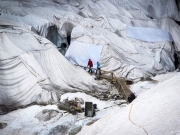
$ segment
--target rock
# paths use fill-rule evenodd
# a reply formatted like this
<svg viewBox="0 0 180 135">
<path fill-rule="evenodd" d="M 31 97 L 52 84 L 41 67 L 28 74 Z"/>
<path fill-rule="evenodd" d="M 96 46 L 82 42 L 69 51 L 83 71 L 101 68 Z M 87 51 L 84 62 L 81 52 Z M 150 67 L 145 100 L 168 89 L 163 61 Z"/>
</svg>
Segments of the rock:
<svg viewBox="0 0 180 135">
<path fill-rule="evenodd" d="M 70 135 L 74 135 L 78 133 L 82 128 L 82 126 L 79 126 L 74 128 L 67 134 Z"/>
<path fill-rule="evenodd" d="M 35 118 L 39 119 L 41 121 L 47 121 L 57 116 L 59 113 L 57 110 L 50 110 L 46 109 L 36 115 Z"/>
<path fill-rule="evenodd" d="M 81 103 L 79 104 L 84 104 L 84 100 L 81 98 L 77 98 L 76 96 L 75 101 Z"/>
<path fill-rule="evenodd" d="M 66 135 L 69 129 L 70 128 L 64 125 L 59 125 L 55 127 L 50 130 L 49 135 Z"/>
<path fill-rule="evenodd" d="M 95 119 L 91 121 L 86 124 L 88 126 L 92 125 L 93 124 L 98 120 L 100 119 Z"/>
<path fill-rule="evenodd" d="M 85 101 L 77 98 L 76 97 L 76 101 L 74 100 L 67 100 L 63 102 L 58 103 L 57 105 L 60 110 L 64 110 L 74 115 L 78 113 L 84 112 L 83 111 L 81 107 L 81 103 L 82 103 Z"/>
<path fill-rule="evenodd" d="M 9 111 L 5 106 L 1 105 L 0 106 L 0 115 L 3 115 L 9 112 Z"/>
<path fill-rule="evenodd" d="M 0 123 L 0 129 L 2 129 L 6 127 L 7 125 L 7 123 Z"/>
</svg>

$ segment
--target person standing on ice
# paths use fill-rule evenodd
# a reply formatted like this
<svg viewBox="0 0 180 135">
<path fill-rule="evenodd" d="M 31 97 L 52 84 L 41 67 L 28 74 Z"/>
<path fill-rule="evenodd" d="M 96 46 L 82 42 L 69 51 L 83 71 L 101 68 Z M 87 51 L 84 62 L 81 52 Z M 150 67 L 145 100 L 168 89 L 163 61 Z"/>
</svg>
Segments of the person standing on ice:
<svg viewBox="0 0 180 135">
<path fill-rule="evenodd" d="M 100 63 L 98 61 L 97 63 L 97 67 L 96 74 L 101 75 L 100 67 Z"/>
<path fill-rule="evenodd" d="M 89 70 L 88 73 L 89 71 L 92 75 L 92 71 L 93 63 L 91 59 L 89 59 L 88 64 Z"/>
</svg>

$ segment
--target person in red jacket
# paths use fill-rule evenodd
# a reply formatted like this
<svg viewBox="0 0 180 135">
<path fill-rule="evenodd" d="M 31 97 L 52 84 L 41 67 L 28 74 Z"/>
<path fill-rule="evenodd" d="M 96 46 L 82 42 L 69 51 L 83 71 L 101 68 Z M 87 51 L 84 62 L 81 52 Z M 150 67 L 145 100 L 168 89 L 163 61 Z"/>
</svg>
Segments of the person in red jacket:
<svg viewBox="0 0 180 135">
<path fill-rule="evenodd" d="M 92 75 L 92 71 L 93 63 L 91 59 L 89 59 L 88 63 L 89 69 L 88 73 L 89 71 Z"/>
</svg>

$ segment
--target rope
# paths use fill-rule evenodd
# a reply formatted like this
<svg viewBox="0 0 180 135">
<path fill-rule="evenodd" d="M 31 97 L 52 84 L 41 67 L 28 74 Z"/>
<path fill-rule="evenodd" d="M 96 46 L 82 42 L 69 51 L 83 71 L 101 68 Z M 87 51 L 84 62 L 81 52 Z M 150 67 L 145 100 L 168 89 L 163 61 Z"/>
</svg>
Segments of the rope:
<svg viewBox="0 0 180 135">
<path fill-rule="evenodd" d="M 138 125 L 134 123 L 131 119 L 131 117 L 130 117 L 133 104 L 131 104 L 131 107 L 129 113 L 129 119 L 133 125 L 134 124 L 136 126 L 137 126 L 143 129 L 146 134 L 147 135 L 148 135 L 148 134 L 144 127 Z"/>
</svg>

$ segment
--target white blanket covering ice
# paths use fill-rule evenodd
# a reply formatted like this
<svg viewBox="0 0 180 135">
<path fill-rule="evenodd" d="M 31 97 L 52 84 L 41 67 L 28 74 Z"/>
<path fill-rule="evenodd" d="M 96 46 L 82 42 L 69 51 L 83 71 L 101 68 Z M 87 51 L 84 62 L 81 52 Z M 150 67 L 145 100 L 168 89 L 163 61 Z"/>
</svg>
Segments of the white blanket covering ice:
<svg viewBox="0 0 180 135">
<path fill-rule="evenodd" d="M 153 42 L 168 41 L 173 41 L 172 37 L 171 36 L 167 31 L 159 29 L 152 28 L 148 28 L 138 27 L 127 26 L 127 37 L 133 38 L 139 40 L 149 42 Z"/>
<path fill-rule="evenodd" d="M 101 86 L 90 76 L 83 70 L 74 66 L 62 55 L 60 53 L 50 41 L 27 30 L 23 30 L 18 27 L 14 28 L 8 28 L 1 29 L 0 34 L 0 105 L 2 105 L 9 109 L 12 109 L 34 103 L 41 104 L 46 104 L 59 102 L 60 94 L 67 92 L 83 91 L 89 92 L 98 90 L 107 89 L 106 86 Z"/>
<path fill-rule="evenodd" d="M 174 52 L 174 48 L 169 40 L 168 34 L 164 39 L 164 35 L 159 35 L 158 39 L 163 39 L 163 42 L 157 42 L 149 43 L 127 38 L 126 31 L 126 25 L 144 28 L 153 28 L 165 30 L 171 34 L 175 44 L 177 51 L 180 51 L 180 26 L 173 20 L 179 20 L 179 16 L 174 0 L 128 0 L 101 0 L 95 1 L 85 0 L 81 1 L 77 0 L 68 1 L 60 0 L 30 0 L 26 1 L 18 0 L 0 0 L 0 88 L 1 91 L 0 96 L 1 100 L 0 103 L 10 107 L 14 107 L 28 104 L 33 102 L 44 103 L 48 104 L 58 100 L 58 94 L 63 92 L 72 91 L 89 91 L 98 89 L 97 83 L 84 70 L 76 67 L 60 54 L 53 44 L 47 40 L 27 30 L 33 27 L 38 34 L 46 36 L 49 26 L 54 25 L 57 29 L 60 36 L 72 36 L 71 33 L 75 32 L 74 35 L 76 35 L 72 41 L 81 41 L 88 44 L 87 50 L 77 55 L 77 60 L 74 54 L 70 54 L 75 62 L 86 65 L 87 61 L 89 57 L 96 61 L 100 61 L 103 69 L 110 71 L 114 71 L 118 77 L 125 77 L 129 79 L 134 79 L 146 76 L 150 76 L 173 70 L 175 69 L 173 56 Z M 100 48 L 91 47 L 95 44 Z M 87 36 L 90 40 L 83 38 Z M 77 49 L 73 51 L 78 51 Z"/>
</svg>

